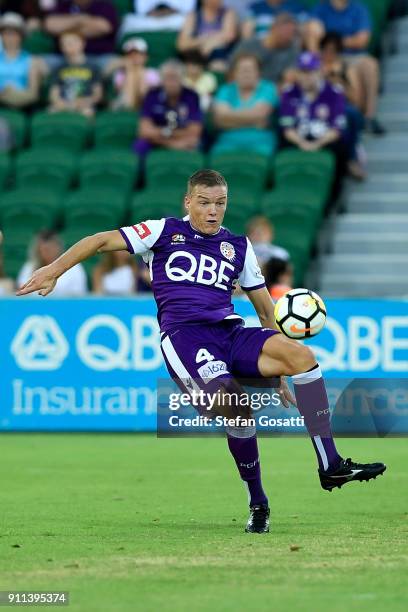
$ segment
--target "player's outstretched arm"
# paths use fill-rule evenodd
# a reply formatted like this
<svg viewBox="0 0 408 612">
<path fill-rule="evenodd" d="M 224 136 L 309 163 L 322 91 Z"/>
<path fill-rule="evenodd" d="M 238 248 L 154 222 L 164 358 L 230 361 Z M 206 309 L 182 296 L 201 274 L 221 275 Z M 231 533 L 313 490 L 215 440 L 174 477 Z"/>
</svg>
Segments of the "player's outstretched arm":
<svg viewBox="0 0 408 612">
<path fill-rule="evenodd" d="M 246 292 L 256 311 L 262 327 L 266 327 L 279 330 L 276 325 L 274 314 L 274 303 L 267 289 L 265 287 Z"/>
<path fill-rule="evenodd" d="M 85 237 L 75 244 L 52 263 L 35 271 L 29 280 L 16 291 L 16 295 L 20 296 L 38 291 L 40 295 L 46 296 L 53 290 L 58 279 L 65 272 L 77 264 L 98 253 L 127 249 L 127 244 L 119 231 L 113 230 L 114 231 L 101 232 L 91 236 Z"/>
</svg>

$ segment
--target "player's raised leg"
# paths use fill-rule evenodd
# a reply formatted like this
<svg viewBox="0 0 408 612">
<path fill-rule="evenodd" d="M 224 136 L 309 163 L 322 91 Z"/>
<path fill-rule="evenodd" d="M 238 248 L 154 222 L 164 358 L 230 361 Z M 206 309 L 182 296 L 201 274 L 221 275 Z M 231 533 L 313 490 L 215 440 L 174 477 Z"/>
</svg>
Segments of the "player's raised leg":
<svg viewBox="0 0 408 612">
<path fill-rule="evenodd" d="M 340 487 L 344 484 L 353 480 L 367 481 L 383 473 L 387 467 L 383 463 L 362 464 L 356 463 L 349 459 L 344 460 L 338 452 L 334 441 L 330 423 L 330 412 L 328 399 L 324 381 L 320 367 L 317 363 L 313 353 L 308 347 L 286 337 L 282 334 L 275 334 L 267 339 L 260 354 L 258 365 L 261 374 L 266 377 L 277 375 L 288 375 L 292 376 L 298 410 L 304 419 L 305 425 L 311 438 L 318 460 L 320 481 L 323 488 L 330 491 L 335 487 Z"/>
</svg>

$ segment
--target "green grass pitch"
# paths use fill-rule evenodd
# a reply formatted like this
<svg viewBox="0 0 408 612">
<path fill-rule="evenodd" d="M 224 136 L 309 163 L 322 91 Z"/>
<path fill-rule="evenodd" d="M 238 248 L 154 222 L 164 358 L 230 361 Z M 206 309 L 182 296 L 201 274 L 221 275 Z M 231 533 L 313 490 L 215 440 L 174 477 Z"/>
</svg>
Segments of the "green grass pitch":
<svg viewBox="0 0 408 612">
<path fill-rule="evenodd" d="M 1 590 L 70 590 L 70 610 L 89 612 L 156 611 L 235 611 L 251 609 L 261 611 L 389 611 L 406 610 L 408 557 L 407 446 L 405 439 L 339 439 L 340 451 L 360 461 L 382 460 L 388 464 L 386 475 L 369 483 L 353 483 L 331 493 L 320 490 L 312 446 L 308 439 L 263 438 L 259 441 L 265 486 L 270 497 L 272 528 L 268 535 L 245 534 L 243 530 L 247 517 L 246 493 L 223 439 L 157 439 L 153 436 L 122 434 L 2 434 L 1 439 L 2 486 L 1 491 L 0 584 Z"/>
</svg>

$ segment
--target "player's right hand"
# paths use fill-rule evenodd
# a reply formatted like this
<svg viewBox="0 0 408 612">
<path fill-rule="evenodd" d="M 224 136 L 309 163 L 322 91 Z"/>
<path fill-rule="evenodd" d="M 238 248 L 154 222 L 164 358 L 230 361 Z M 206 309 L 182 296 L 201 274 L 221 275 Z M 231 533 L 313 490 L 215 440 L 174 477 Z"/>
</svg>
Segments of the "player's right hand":
<svg viewBox="0 0 408 612">
<path fill-rule="evenodd" d="M 38 291 L 40 296 L 47 296 L 54 288 L 58 279 L 50 270 L 50 266 L 45 266 L 35 271 L 29 280 L 16 291 L 16 295 L 19 296 Z"/>
</svg>

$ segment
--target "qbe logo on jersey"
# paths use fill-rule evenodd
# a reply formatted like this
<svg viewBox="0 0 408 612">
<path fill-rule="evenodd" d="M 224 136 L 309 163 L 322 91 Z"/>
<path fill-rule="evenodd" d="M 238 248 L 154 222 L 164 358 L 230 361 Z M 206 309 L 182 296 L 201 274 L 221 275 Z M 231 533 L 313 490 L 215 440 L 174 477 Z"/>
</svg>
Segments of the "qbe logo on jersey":
<svg viewBox="0 0 408 612">
<path fill-rule="evenodd" d="M 232 281 L 233 274 L 227 274 L 227 272 L 233 273 L 235 270 L 234 266 L 225 261 L 218 261 L 213 257 L 203 254 L 197 259 L 194 255 L 187 251 L 176 251 L 169 256 L 165 266 L 165 271 L 168 278 L 173 281 L 178 282 L 187 281 L 204 285 L 213 286 L 224 290 L 228 290 L 228 284 Z M 235 249 L 233 255 L 235 258 Z"/>
</svg>

